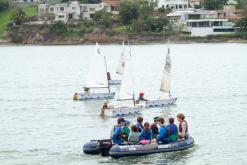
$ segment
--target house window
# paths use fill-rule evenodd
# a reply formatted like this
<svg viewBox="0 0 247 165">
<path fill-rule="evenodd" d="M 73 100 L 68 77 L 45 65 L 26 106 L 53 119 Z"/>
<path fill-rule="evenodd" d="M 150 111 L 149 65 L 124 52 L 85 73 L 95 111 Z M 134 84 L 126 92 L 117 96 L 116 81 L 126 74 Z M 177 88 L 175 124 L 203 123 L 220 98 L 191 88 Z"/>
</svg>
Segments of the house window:
<svg viewBox="0 0 247 165">
<path fill-rule="evenodd" d="M 95 14 L 90 14 L 90 18 L 93 18 Z"/>
<path fill-rule="evenodd" d="M 60 11 L 64 11 L 64 7 L 60 7 Z"/>
<path fill-rule="evenodd" d="M 64 15 L 59 15 L 58 18 L 64 18 Z"/>
<path fill-rule="evenodd" d="M 69 19 L 73 19 L 73 15 L 71 14 L 69 14 Z"/>
<path fill-rule="evenodd" d="M 87 6 L 83 6 L 83 11 L 85 12 L 89 11 L 88 10 Z"/>
<path fill-rule="evenodd" d="M 50 8 L 50 11 L 53 12 L 54 10 L 54 8 Z"/>
<path fill-rule="evenodd" d="M 188 19 L 200 19 L 200 15 L 198 14 L 189 14 L 188 17 Z"/>
<path fill-rule="evenodd" d="M 73 7 L 72 6 L 72 10 L 75 10 L 77 8 Z"/>
<path fill-rule="evenodd" d="M 182 5 L 179 5 L 179 9 L 182 9 Z"/>
<path fill-rule="evenodd" d="M 95 8 L 89 8 L 89 11 L 95 11 Z"/>
<path fill-rule="evenodd" d="M 232 32 L 236 31 L 232 28 L 228 29 L 215 29 L 212 31 L 217 32 Z"/>
<path fill-rule="evenodd" d="M 218 21 L 214 21 L 216 22 L 213 22 L 213 26 L 219 26 L 219 22 Z"/>
</svg>

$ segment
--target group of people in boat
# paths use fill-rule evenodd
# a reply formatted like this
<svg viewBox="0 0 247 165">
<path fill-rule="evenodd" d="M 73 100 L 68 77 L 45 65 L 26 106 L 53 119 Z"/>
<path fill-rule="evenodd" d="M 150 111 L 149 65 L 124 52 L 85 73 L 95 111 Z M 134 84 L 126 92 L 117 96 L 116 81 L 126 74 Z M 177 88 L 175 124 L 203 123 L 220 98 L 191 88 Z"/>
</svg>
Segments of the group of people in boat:
<svg viewBox="0 0 247 165">
<path fill-rule="evenodd" d="M 130 126 L 130 122 L 121 117 L 117 119 L 117 125 L 114 126 L 111 132 L 111 138 L 115 144 L 149 144 L 153 143 L 162 144 L 172 143 L 174 142 L 183 140 L 188 138 L 188 124 L 185 118 L 184 114 L 180 113 L 178 115 L 177 113 L 178 127 L 174 122 L 174 118 L 169 118 L 169 124 L 167 125 L 164 124 L 165 121 L 163 117 L 156 117 L 155 116 L 154 121 L 151 125 L 147 122 L 143 122 L 143 118 L 141 116 L 137 117 L 137 123 L 134 125 Z"/>
</svg>

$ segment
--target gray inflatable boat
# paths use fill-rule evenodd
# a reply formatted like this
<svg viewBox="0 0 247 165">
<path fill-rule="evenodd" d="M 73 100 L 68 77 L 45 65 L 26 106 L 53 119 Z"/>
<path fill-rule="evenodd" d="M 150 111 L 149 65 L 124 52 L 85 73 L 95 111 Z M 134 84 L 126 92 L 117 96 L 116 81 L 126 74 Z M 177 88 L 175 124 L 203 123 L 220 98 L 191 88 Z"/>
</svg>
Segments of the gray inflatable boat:
<svg viewBox="0 0 247 165">
<path fill-rule="evenodd" d="M 95 141 L 91 141 L 87 143 L 83 146 L 83 149 L 84 153 L 89 154 L 100 154 L 100 153 L 104 156 L 110 155 L 113 158 L 118 158 L 132 156 L 141 156 L 150 154 L 168 152 L 179 151 L 187 149 L 193 147 L 194 143 L 194 139 L 192 137 L 188 137 L 188 139 L 180 141 L 174 143 L 164 144 L 151 144 L 143 145 L 139 144 L 135 145 L 112 145 L 112 144 L 108 139 L 107 143 L 105 139 L 103 142 L 101 140 Z"/>
</svg>

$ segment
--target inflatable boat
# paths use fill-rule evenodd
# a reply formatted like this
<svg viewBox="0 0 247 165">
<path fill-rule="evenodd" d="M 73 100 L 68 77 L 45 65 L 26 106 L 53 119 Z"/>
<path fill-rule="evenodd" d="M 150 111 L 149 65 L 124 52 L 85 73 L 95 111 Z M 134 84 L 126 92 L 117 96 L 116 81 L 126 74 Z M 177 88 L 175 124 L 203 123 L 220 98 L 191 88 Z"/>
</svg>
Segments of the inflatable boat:
<svg viewBox="0 0 247 165">
<path fill-rule="evenodd" d="M 168 152 L 179 151 L 184 150 L 190 148 L 194 145 L 194 139 L 190 136 L 188 139 L 180 141 L 174 143 L 162 144 L 149 144 L 143 145 L 139 144 L 131 145 L 133 144 L 119 145 L 113 145 L 110 139 L 108 140 L 93 140 L 87 143 L 83 146 L 83 149 L 84 153 L 89 154 L 102 154 L 102 156 L 106 156 L 108 155 L 113 158 L 118 158 L 132 156 L 141 156 L 150 154 Z"/>
</svg>

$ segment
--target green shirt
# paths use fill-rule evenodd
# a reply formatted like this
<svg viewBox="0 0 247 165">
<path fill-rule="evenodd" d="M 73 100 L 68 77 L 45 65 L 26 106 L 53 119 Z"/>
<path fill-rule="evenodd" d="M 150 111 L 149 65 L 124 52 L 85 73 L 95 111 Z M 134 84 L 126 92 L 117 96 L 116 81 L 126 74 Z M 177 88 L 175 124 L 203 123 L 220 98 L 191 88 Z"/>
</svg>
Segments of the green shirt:
<svg viewBox="0 0 247 165">
<path fill-rule="evenodd" d="M 128 126 L 124 126 L 123 131 L 124 135 L 125 134 L 128 138 L 130 133 L 130 128 L 129 130 Z"/>
</svg>

